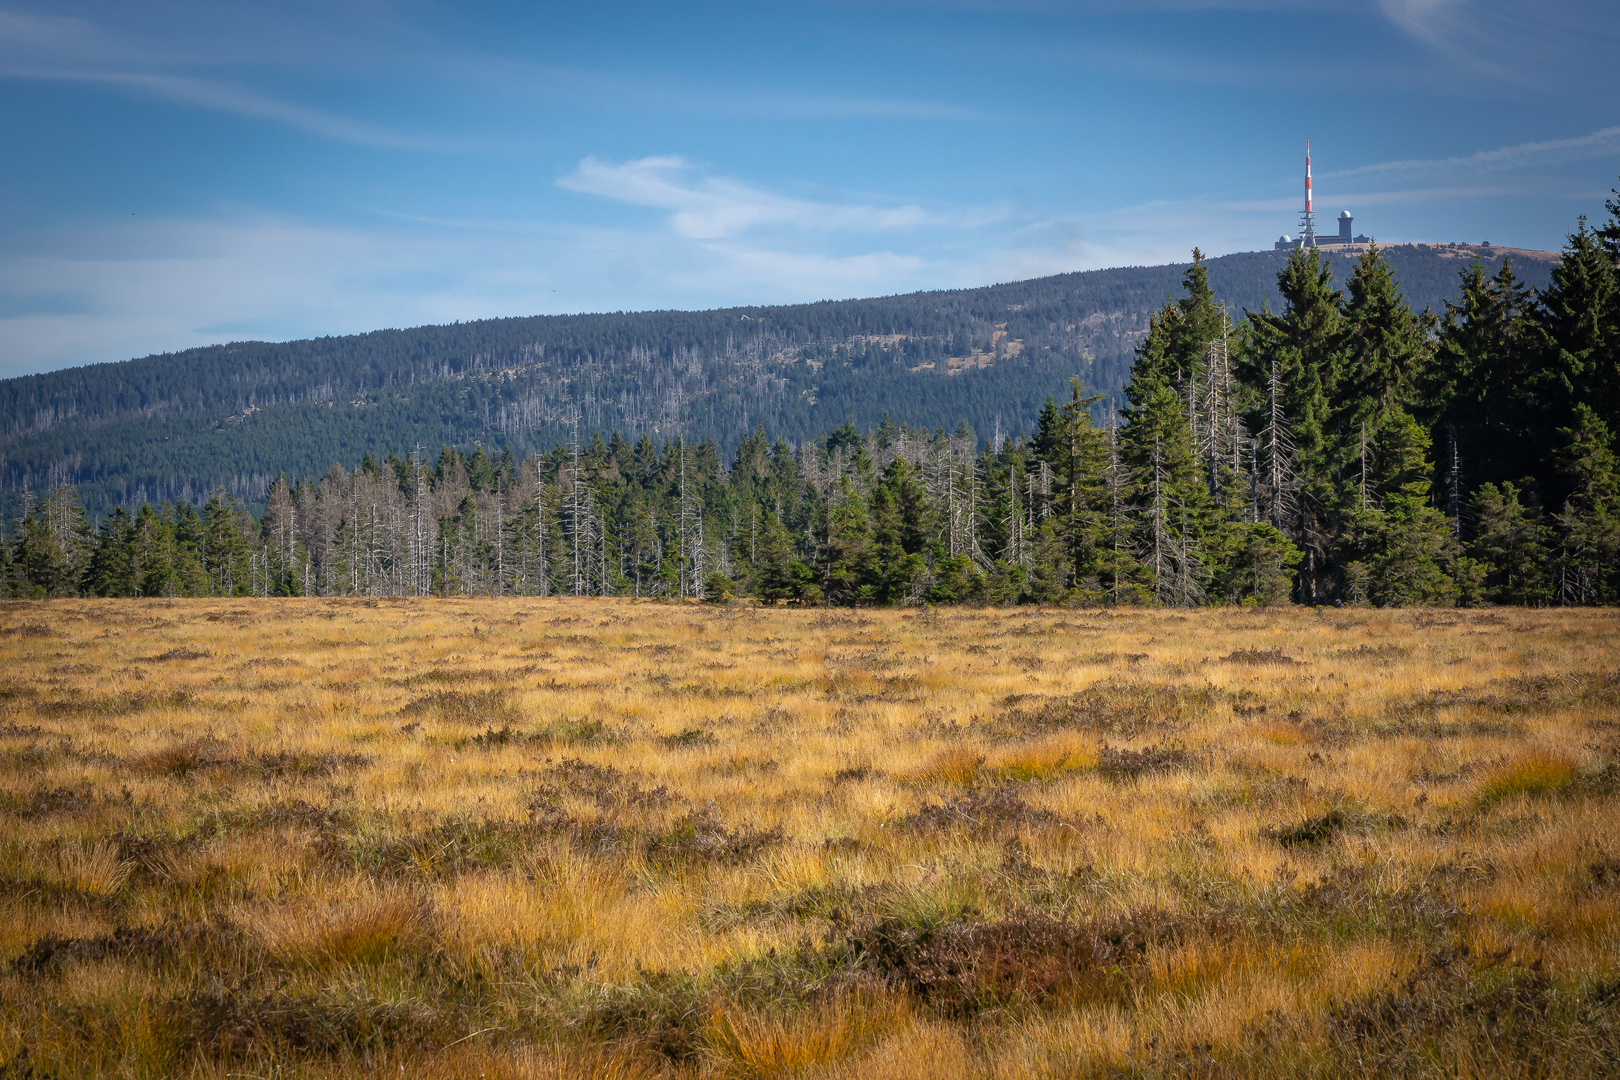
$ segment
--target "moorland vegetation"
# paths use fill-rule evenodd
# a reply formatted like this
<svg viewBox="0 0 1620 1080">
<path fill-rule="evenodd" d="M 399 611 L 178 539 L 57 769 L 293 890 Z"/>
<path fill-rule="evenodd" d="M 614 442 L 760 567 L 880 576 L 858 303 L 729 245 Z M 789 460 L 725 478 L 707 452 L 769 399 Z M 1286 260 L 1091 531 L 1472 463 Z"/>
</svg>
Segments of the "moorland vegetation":
<svg viewBox="0 0 1620 1080">
<path fill-rule="evenodd" d="M 0 639 L 0 1075 L 8 1077 L 998 1077 L 1609 1077 L 1620 1071 L 1620 623 L 1613 609 L 1379 610 L 1375 609 L 811 610 L 587 599 L 12 600 Z"/>
</svg>

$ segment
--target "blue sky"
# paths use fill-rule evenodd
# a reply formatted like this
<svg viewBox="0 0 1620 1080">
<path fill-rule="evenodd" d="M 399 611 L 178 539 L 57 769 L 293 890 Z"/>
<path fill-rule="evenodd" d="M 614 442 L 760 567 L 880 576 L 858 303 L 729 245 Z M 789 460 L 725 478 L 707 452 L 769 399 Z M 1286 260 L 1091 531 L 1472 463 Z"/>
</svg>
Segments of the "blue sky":
<svg viewBox="0 0 1620 1080">
<path fill-rule="evenodd" d="M 386 0 L 0 3 L 0 377 L 237 339 L 281 339 L 502 315 L 785 302 L 981 284 L 1071 270 L 1181 260 L 1195 243 L 1211 254 L 1262 248 L 1296 225 L 1304 138 L 1312 138 L 1319 212 L 1354 211 L 1358 229 L 1385 241 L 1472 241 L 1555 249 L 1581 212 L 1597 217 L 1620 168 L 1620 7 L 1611 0 L 1529 3 L 1519 0 L 1227 0 L 678 4 L 456 4 Z"/>
</svg>

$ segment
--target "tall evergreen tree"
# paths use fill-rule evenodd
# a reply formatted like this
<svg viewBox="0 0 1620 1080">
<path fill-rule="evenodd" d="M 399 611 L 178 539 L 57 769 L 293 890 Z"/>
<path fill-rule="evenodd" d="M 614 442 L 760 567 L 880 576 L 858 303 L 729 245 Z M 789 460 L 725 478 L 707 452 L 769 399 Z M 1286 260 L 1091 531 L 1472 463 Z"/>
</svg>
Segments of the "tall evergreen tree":
<svg viewBox="0 0 1620 1080">
<path fill-rule="evenodd" d="M 1249 312 L 1250 345 L 1243 369 L 1247 382 L 1260 393 L 1274 380 L 1283 389 L 1279 407 L 1288 420 L 1299 481 L 1291 538 L 1303 551 L 1299 588 L 1300 599 L 1311 604 L 1329 599 L 1333 574 L 1331 560 L 1335 528 L 1331 512 L 1337 496 L 1333 482 L 1332 403 L 1337 399 L 1339 378 L 1344 365 L 1345 336 L 1342 293 L 1332 288 L 1331 272 L 1316 248 L 1295 248 L 1278 274 L 1278 286 L 1286 307 L 1281 313 Z M 1252 430 L 1262 430 L 1270 418 L 1256 412 L 1249 421 Z"/>
<path fill-rule="evenodd" d="M 1535 312 L 1535 358 L 1525 380 L 1526 402 L 1534 406 L 1538 423 L 1528 434 L 1551 468 L 1561 444 L 1559 430 L 1573 426 L 1576 405 L 1588 404 L 1601 416 L 1620 416 L 1620 270 L 1582 218 L 1576 232 L 1570 235 L 1548 289 L 1539 296 Z M 1563 492 L 1556 492 L 1555 501 L 1562 502 Z"/>
<path fill-rule="evenodd" d="M 1565 430 L 1566 444 L 1561 455 L 1570 493 L 1557 519 L 1559 532 L 1558 599 L 1567 604 L 1613 603 L 1620 598 L 1620 473 L 1609 427 L 1588 404 L 1576 406 L 1573 427 Z"/>
<path fill-rule="evenodd" d="M 1549 572 L 1547 542 L 1550 532 L 1538 507 L 1523 502 L 1518 488 L 1509 481 L 1499 486 L 1488 482 L 1478 488 L 1473 500 L 1474 538 L 1470 546 L 1471 553 L 1485 569 L 1486 598 L 1499 603 L 1518 605 L 1541 605 L 1554 599 Z"/>
<path fill-rule="evenodd" d="M 1225 319 L 1208 281 L 1208 270 L 1201 251 L 1195 247 L 1192 252 L 1193 261 L 1182 277 L 1183 294 L 1175 303 L 1179 317 L 1163 327 L 1169 338 L 1164 346 L 1170 370 L 1178 385 L 1197 376 L 1205 363 L 1210 346 L 1222 337 Z"/>
<path fill-rule="evenodd" d="M 1432 466 L 1426 455 L 1431 445 L 1428 434 L 1404 409 L 1388 412 L 1373 441 L 1370 487 L 1377 504 L 1358 511 L 1347 534 L 1347 547 L 1366 568 L 1366 597 L 1379 605 L 1450 604 L 1456 601 L 1457 587 L 1450 571 L 1458 552 L 1450 520 L 1429 502 Z M 1353 570 L 1346 577 L 1352 580 L 1357 576 Z"/>
<path fill-rule="evenodd" d="M 1499 484 L 1531 474 L 1536 468 L 1535 450 L 1526 436 L 1532 403 L 1526 400 L 1529 329 L 1527 318 L 1533 303 L 1532 291 L 1520 283 L 1509 260 L 1489 279 L 1478 259 L 1461 273 L 1458 301 L 1447 303 L 1435 345 L 1435 358 L 1415 411 L 1431 423 L 1431 430 L 1455 441 L 1461 470 L 1477 484 Z"/>
<path fill-rule="evenodd" d="M 1343 367 L 1334 390 L 1335 419 L 1340 447 L 1355 441 L 1345 437 L 1384 412 L 1411 407 L 1433 351 L 1428 332 L 1434 320 L 1413 313 L 1401 295 L 1388 262 L 1376 245 L 1368 245 L 1347 283 L 1348 299 L 1344 307 L 1344 335 Z"/>
<path fill-rule="evenodd" d="M 1151 579 L 1154 596 L 1161 603 L 1189 604 L 1202 597 L 1208 576 L 1202 553 L 1211 499 L 1183 401 L 1167 377 L 1159 372 L 1155 356 L 1161 349 L 1151 328 L 1125 391 L 1128 403 L 1119 437 L 1119 453 L 1130 479 L 1130 498 L 1139 528 L 1135 544 Z"/>
</svg>

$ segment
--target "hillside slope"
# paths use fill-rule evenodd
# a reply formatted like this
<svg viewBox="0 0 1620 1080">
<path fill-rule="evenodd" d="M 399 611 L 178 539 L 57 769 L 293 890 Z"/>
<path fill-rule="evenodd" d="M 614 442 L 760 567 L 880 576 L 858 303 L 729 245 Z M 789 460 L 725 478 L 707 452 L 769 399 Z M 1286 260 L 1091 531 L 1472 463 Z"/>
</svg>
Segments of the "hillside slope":
<svg viewBox="0 0 1620 1080">
<path fill-rule="evenodd" d="M 717 440 L 725 454 L 755 425 L 792 441 L 811 438 L 849 419 L 872 426 L 886 413 L 913 426 L 954 427 L 965 418 L 980 434 L 1027 429 L 1047 394 L 1063 394 L 1071 374 L 1110 394 L 1121 386 L 1150 313 L 1177 291 L 1186 264 L 1082 272 L 979 288 L 774 307 L 511 318 L 280 343 L 242 342 L 0 381 L 0 501 L 13 502 L 23 490 L 74 482 L 92 514 L 140 500 L 197 499 L 221 485 L 254 504 L 276 474 L 317 475 L 334 462 L 353 466 L 365 453 L 479 443 L 524 453 L 585 432 L 614 430 Z M 1530 284 L 1543 286 L 1558 255 L 1458 245 L 1400 245 L 1384 249 L 1413 307 L 1439 309 L 1455 292 L 1457 273 L 1475 256 L 1493 268 L 1508 256 Z M 1239 253 L 1210 260 L 1210 282 L 1235 315 L 1277 301 L 1274 278 L 1286 252 Z M 1337 277 L 1347 277 L 1346 253 L 1335 260 Z"/>
</svg>

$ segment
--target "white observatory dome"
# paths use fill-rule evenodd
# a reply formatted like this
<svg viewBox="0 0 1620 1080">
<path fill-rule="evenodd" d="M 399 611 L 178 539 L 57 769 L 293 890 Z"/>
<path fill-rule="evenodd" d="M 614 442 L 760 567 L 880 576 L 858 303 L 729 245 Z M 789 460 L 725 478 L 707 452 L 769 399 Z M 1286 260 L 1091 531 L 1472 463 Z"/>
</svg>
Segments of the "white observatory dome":
<svg viewBox="0 0 1620 1080">
<path fill-rule="evenodd" d="M 1339 214 L 1339 219 L 1343 220 L 1352 218 L 1351 214 L 1348 210 L 1344 210 Z"/>
</svg>

